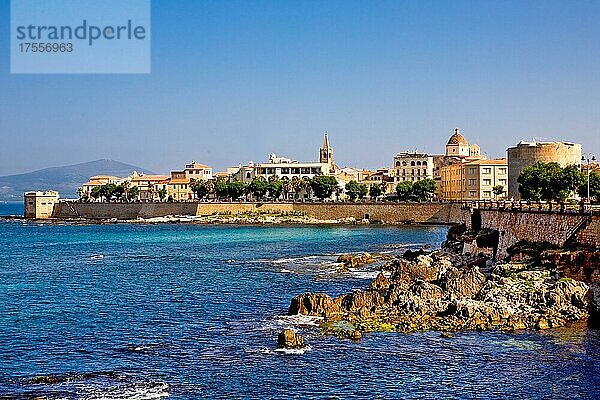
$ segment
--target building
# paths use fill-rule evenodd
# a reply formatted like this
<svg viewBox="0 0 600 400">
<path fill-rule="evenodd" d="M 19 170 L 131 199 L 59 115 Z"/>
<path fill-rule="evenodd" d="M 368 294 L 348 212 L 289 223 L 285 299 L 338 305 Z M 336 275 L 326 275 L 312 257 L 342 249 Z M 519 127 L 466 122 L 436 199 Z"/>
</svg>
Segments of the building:
<svg viewBox="0 0 600 400">
<path fill-rule="evenodd" d="M 96 187 L 101 186 L 107 184 L 113 184 L 118 185 L 122 183 L 123 179 L 115 176 L 101 175 L 92 176 L 89 181 L 83 184 L 80 191 L 80 197 L 90 199 L 92 198 L 92 190 Z"/>
<path fill-rule="evenodd" d="M 424 153 L 410 152 L 403 152 L 395 155 L 393 163 L 393 176 L 394 182 L 415 181 L 426 179 L 433 179 L 434 163 L 433 157 Z"/>
<path fill-rule="evenodd" d="M 446 150 L 445 155 L 451 157 L 468 158 L 473 159 L 477 159 L 481 158 L 481 154 L 480 147 L 476 144 L 470 144 L 466 138 L 461 134 L 459 128 L 455 128 L 453 135 L 449 139 L 446 145 Z"/>
<path fill-rule="evenodd" d="M 333 148 L 329 144 L 328 138 L 328 134 L 326 131 L 324 137 L 324 142 L 322 148 L 320 149 L 320 153 L 319 162 L 323 164 L 327 164 L 329 167 L 329 173 L 334 173 L 336 168 L 335 167 L 333 155 Z"/>
<path fill-rule="evenodd" d="M 507 149 L 509 174 L 508 179 L 508 198 L 520 199 L 520 194 L 518 188 L 518 178 L 522 170 L 533 165 L 537 162 L 555 162 L 559 164 L 563 167 L 569 165 L 581 165 L 582 150 L 581 144 L 566 142 L 529 142 L 521 141 L 515 146 Z"/>
<path fill-rule="evenodd" d="M 504 159 L 476 160 L 452 164 L 441 167 L 440 199 L 456 201 L 477 200 L 498 200 L 506 197 L 508 181 L 508 161 Z M 493 189 L 502 186 L 503 190 L 502 194 L 495 194 Z"/>
<path fill-rule="evenodd" d="M 134 187 L 138 187 L 138 194 L 137 199 L 144 201 L 151 201 L 156 199 L 158 195 L 156 188 L 156 185 L 168 179 L 169 177 L 165 175 L 138 174 L 135 170 L 129 177 L 124 179 L 124 183 L 128 190 Z"/>
<path fill-rule="evenodd" d="M 59 193 L 55 191 L 32 191 L 24 193 L 25 218 L 44 219 L 51 218 L 53 214 L 54 206 L 59 200 Z"/>
</svg>

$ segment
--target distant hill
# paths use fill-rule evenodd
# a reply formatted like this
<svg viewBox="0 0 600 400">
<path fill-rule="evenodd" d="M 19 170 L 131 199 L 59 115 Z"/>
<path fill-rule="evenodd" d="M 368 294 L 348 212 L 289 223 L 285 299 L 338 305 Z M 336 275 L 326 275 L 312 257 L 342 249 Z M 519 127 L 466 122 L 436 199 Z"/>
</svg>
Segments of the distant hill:
<svg viewBox="0 0 600 400">
<path fill-rule="evenodd" d="M 89 162 L 65 166 L 53 167 L 27 173 L 0 177 L 0 201 L 15 201 L 22 200 L 24 192 L 38 190 L 57 190 L 62 198 L 71 198 L 78 197 L 77 190 L 84 183 L 93 175 L 112 175 L 122 177 L 129 175 L 132 171 L 143 172 L 151 175 L 152 172 L 143 168 L 108 159 L 103 159 Z"/>
</svg>

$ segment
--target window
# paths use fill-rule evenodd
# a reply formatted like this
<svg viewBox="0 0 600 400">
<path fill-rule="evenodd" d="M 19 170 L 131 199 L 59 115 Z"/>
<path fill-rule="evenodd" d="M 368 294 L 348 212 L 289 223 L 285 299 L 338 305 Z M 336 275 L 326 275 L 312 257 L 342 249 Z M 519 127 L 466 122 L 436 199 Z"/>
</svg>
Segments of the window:
<svg viewBox="0 0 600 400">
<path fill-rule="evenodd" d="M 507 168 L 501 167 L 503 168 L 499 168 L 499 174 L 506 174 L 507 172 Z"/>
<path fill-rule="evenodd" d="M 483 174 L 491 174 L 491 167 L 484 167 L 483 170 Z"/>
<path fill-rule="evenodd" d="M 487 186 L 491 185 L 491 179 L 484 179 L 483 181 L 483 185 L 487 185 Z"/>
<path fill-rule="evenodd" d="M 313 174 L 318 174 L 320 172 L 320 168 L 313 168 L 311 169 L 312 173 Z"/>
<path fill-rule="evenodd" d="M 249 172 L 246 173 L 246 178 L 249 179 L 251 178 L 251 173 Z"/>
<path fill-rule="evenodd" d="M 507 184 L 507 180 L 505 179 L 501 179 L 500 178 L 499 183 L 504 186 Z"/>
<path fill-rule="evenodd" d="M 403 161 L 402 164 L 402 166 L 407 166 L 407 162 L 405 161 Z"/>
<path fill-rule="evenodd" d="M 420 166 L 421 164 L 420 160 L 419 162 L 418 160 L 416 163 L 417 166 Z"/>
<path fill-rule="evenodd" d="M 476 196 L 476 192 L 474 191 L 470 191 L 469 194 L 470 197 L 474 197 Z"/>
<path fill-rule="evenodd" d="M 483 193 L 483 197 L 486 198 L 492 197 L 491 196 L 491 191 L 484 191 Z"/>
<path fill-rule="evenodd" d="M 310 168 L 301 168 L 301 174 L 310 174 Z"/>
<path fill-rule="evenodd" d="M 427 161 L 423 161 L 422 164 L 423 166 L 427 166 Z"/>
<path fill-rule="evenodd" d="M 474 186 L 476 184 L 476 180 L 474 179 L 469 179 L 469 184 L 468 182 L 469 186 Z"/>
<path fill-rule="evenodd" d="M 267 174 L 271 175 L 275 174 L 275 168 L 267 168 Z"/>
<path fill-rule="evenodd" d="M 298 168 L 291 168 L 291 173 L 294 174 L 300 174 L 300 169 Z"/>
<path fill-rule="evenodd" d="M 290 168 L 282 168 L 281 171 L 282 174 L 289 174 L 290 172 Z"/>
<path fill-rule="evenodd" d="M 396 167 L 400 167 L 401 163 L 402 162 L 398 161 L 395 163 Z"/>
<path fill-rule="evenodd" d="M 469 174 L 474 175 L 476 174 L 477 170 L 478 169 L 474 167 L 470 167 L 472 168 L 469 168 Z"/>
<path fill-rule="evenodd" d="M 415 161 L 411 161 L 410 165 L 413 166 L 415 166 Z"/>
</svg>

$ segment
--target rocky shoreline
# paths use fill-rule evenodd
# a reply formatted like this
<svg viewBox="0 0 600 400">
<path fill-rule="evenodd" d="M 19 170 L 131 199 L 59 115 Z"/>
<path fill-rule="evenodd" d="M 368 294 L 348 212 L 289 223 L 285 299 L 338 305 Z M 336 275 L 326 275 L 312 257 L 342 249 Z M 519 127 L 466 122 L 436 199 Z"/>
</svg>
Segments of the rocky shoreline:
<svg viewBox="0 0 600 400">
<path fill-rule="evenodd" d="M 345 338 L 360 339 L 363 332 L 384 331 L 409 333 L 418 331 L 437 330 L 449 337 L 449 332 L 467 330 L 495 330 L 504 331 L 541 330 L 559 327 L 600 315 L 600 251 L 553 249 L 545 245 L 522 243 L 512 249 L 508 259 L 497 262 L 491 262 L 492 249 L 478 248 L 470 243 L 485 243 L 486 232 L 473 233 L 456 227 L 449 231 L 448 239 L 441 249 L 429 252 L 423 250 L 406 252 L 403 257 L 395 257 L 381 266 L 381 272 L 368 288 L 358 290 L 333 298 L 325 293 L 306 293 L 295 296 L 290 303 L 288 315 L 304 315 L 322 317 L 320 325 L 323 332 Z M 342 267 L 356 257 L 358 266 L 365 258 L 364 254 L 344 256 Z"/>
</svg>

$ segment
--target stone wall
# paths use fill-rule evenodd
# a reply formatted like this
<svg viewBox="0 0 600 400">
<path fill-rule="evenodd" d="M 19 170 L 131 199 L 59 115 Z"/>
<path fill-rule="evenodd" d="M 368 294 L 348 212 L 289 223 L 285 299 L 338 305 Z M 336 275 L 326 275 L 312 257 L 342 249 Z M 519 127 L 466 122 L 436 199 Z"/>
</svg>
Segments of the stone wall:
<svg viewBox="0 0 600 400">
<path fill-rule="evenodd" d="M 581 246 L 600 248 L 600 214 L 596 214 L 592 216 L 591 221 L 579 230 L 576 235 L 575 240 L 576 244 L 583 245 Z"/>
<path fill-rule="evenodd" d="M 559 246 L 563 246 L 575 233 L 573 230 L 579 226 L 589 216 L 578 214 L 565 214 L 545 212 L 515 211 L 509 210 L 478 210 L 481 216 L 481 227 L 499 231 L 500 236 L 497 253 L 497 257 L 505 257 L 507 248 L 521 240 L 525 240 L 535 242 L 547 242 Z"/>
<path fill-rule="evenodd" d="M 420 223 L 438 223 L 443 224 L 464 222 L 468 215 L 468 210 L 461 210 L 460 204 L 440 203 L 267 203 L 73 203 L 61 202 L 55 206 L 53 217 L 57 218 L 116 219 L 135 219 L 139 217 L 146 218 L 173 215 L 209 215 L 217 213 L 225 213 L 234 214 L 246 212 L 301 212 L 312 217 L 325 220 L 334 219 L 342 219 L 352 217 L 360 220 L 368 216 L 371 221 L 383 221 L 389 223 L 415 222 Z"/>
<path fill-rule="evenodd" d="M 58 218 L 115 219 L 130 219 L 158 217 L 172 215 L 209 215 L 217 213 L 227 213 L 234 214 L 246 212 L 292 212 L 292 203 L 286 203 L 278 204 L 268 203 L 156 203 L 72 203 L 62 202 L 55 205 L 53 217 Z"/>
<path fill-rule="evenodd" d="M 426 223 L 436 223 L 445 224 L 459 222 L 451 218 L 459 218 L 460 214 L 460 205 L 447 203 L 390 203 L 294 203 L 294 210 L 306 213 L 308 215 L 320 219 L 339 219 L 352 217 L 360 220 L 368 217 L 371 222 L 380 221 L 388 223 L 401 223 L 405 222 Z"/>
</svg>

